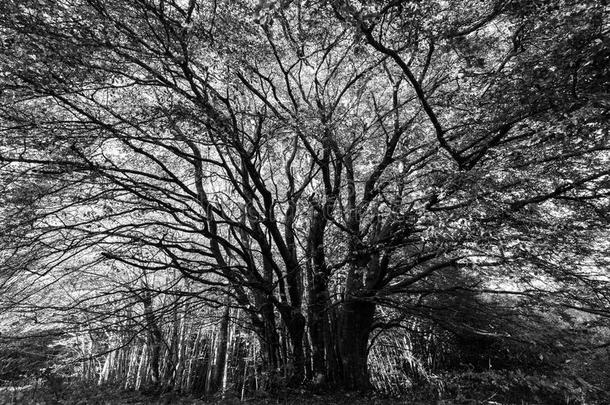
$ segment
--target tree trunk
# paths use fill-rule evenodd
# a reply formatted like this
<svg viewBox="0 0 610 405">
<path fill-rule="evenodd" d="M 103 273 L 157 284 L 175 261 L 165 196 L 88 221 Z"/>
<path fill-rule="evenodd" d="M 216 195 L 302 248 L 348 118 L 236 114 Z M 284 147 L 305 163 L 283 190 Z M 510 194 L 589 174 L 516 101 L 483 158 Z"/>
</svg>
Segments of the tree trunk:
<svg viewBox="0 0 610 405">
<path fill-rule="evenodd" d="M 279 353 L 280 349 L 279 336 L 277 330 L 273 304 L 268 301 L 260 306 L 260 314 L 262 317 L 262 321 L 260 325 L 260 333 L 263 352 L 264 363 L 263 367 L 269 371 L 275 371 L 279 365 Z"/>
<path fill-rule="evenodd" d="M 210 384 L 209 393 L 212 394 L 216 393 L 222 386 L 226 361 L 228 345 L 229 324 L 230 316 L 230 309 L 229 305 L 226 305 L 222 315 L 219 327 L 217 348 L 215 357 L 216 357 Z"/>
<path fill-rule="evenodd" d="M 151 380 L 152 386 L 156 388 L 160 385 L 160 363 L 161 347 L 163 339 L 162 333 L 157 323 L 154 312 L 151 294 L 146 293 L 142 300 L 144 307 L 144 311 L 148 333 L 149 357 L 149 361 L 151 372 Z"/>
<path fill-rule="evenodd" d="M 328 364 L 331 363 L 332 352 L 328 350 L 330 346 L 327 340 L 330 336 L 329 330 L 329 323 L 328 312 L 330 309 L 330 304 L 329 295 L 326 286 L 326 282 L 321 274 L 315 274 L 312 278 L 309 294 L 309 306 L 308 310 L 309 326 L 309 338 L 311 343 L 312 353 L 312 361 L 313 381 L 315 385 L 321 385 L 325 384 L 332 373 L 328 368 Z"/>
<path fill-rule="evenodd" d="M 298 386 L 304 382 L 305 374 L 305 361 L 303 340 L 305 331 L 305 317 L 298 308 L 285 304 L 280 303 L 277 307 L 281 316 L 283 322 L 288 335 L 288 339 L 290 343 L 291 351 L 288 376 L 289 380 L 288 382 L 290 386 Z M 282 340 L 282 350 L 285 356 L 287 347 L 284 347 L 285 337 Z"/>
<path fill-rule="evenodd" d="M 305 375 L 305 362 L 303 342 L 305 323 L 305 317 L 299 312 L 293 311 L 287 324 L 288 333 L 290 338 L 290 342 L 292 346 L 292 374 L 290 378 L 289 385 L 293 386 L 297 386 L 303 383 Z"/>
<path fill-rule="evenodd" d="M 338 374 L 340 379 L 339 385 L 348 390 L 365 391 L 371 389 L 367 366 L 368 350 L 368 341 L 371 330 L 375 308 L 375 304 L 354 298 L 344 302 L 340 309 L 338 331 L 338 343 L 341 360 L 341 369 Z"/>
<path fill-rule="evenodd" d="M 304 333 L 304 343 L 305 365 L 305 379 L 310 382 L 313 378 L 312 365 L 312 354 L 310 341 L 309 337 L 307 333 Z"/>
</svg>

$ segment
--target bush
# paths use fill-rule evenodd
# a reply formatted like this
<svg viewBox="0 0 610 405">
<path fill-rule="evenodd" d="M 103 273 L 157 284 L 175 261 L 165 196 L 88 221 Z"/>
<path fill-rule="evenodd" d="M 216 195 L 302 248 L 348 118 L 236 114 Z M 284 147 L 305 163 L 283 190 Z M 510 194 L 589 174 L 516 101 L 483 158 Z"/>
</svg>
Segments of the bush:
<svg viewBox="0 0 610 405">
<path fill-rule="evenodd" d="M 527 374 L 520 370 L 512 371 L 502 371 L 468 372 L 446 374 L 446 388 L 444 396 L 458 400 L 464 400 L 468 399 L 481 401 L 492 400 L 504 403 L 528 403 L 557 405 L 562 404 L 568 405 L 585 404 L 585 399 L 587 395 L 587 388 L 578 383 L 575 379 L 564 376 L 553 376 L 537 373 Z"/>
<path fill-rule="evenodd" d="M 0 341 L 0 379 L 6 383 L 15 382 L 27 377 L 38 376 L 42 370 L 46 369 L 54 365 L 55 361 L 62 353 L 62 347 L 55 345 L 57 337 L 48 332 L 43 335 L 26 337 L 15 339 Z"/>
</svg>

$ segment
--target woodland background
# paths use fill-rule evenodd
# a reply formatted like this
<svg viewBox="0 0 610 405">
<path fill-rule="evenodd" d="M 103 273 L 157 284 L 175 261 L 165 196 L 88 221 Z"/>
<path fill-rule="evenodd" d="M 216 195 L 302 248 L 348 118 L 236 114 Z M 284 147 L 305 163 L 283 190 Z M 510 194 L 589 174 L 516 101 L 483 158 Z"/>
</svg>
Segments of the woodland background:
<svg viewBox="0 0 610 405">
<path fill-rule="evenodd" d="M 4 402 L 109 403 L 125 398 L 148 403 L 159 394 L 164 402 L 210 399 L 300 402 L 314 393 L 321 402 L 374 401 L 382 397 L 453 403 L 607 403 L 610 386 L 610 300 L 609 237 L 610 187 L 608 6 L 606 0 L 348 0 L 5 0 L 0 3 L 0 391 Z"/>
</svg>

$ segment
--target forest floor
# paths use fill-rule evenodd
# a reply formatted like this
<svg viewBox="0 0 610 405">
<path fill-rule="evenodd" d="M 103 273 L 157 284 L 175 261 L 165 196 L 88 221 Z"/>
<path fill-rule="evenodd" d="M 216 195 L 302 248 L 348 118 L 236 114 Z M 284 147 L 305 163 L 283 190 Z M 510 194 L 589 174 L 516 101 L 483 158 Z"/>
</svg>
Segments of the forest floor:
<svg viewBox="0 0 610 405">
<path fill-rule="evenodd" d="M 37 390 L 32 386 L 24 386 L 20 387 L 0 387 L 0 405 L 25 404 L 48 405 L 165 405 L 173 404 L 184 405 L 300 405 L 387 405 L 402 404 L 425 405 L 429 404 L 442 405 L 462 404 L 467 405 L 495 405 L 500 403 L 491 401 L 458 401 L 417 401 L 410 398 L 391 398 L 370 394 L 365 396 L 351 393 L 339 393 L 319 395 L 303 391 L 297 391 L 274 397 L 244 398 L 232 397 L 201 399 L 173 394 L 166 394 L 153 396 L 138 392 L 103 389 L 96 387 L 86 388 L 82 387 L 78 390 L 65 389 L 60 392 L 51 392 L 46 389 Z"/>
</svg>

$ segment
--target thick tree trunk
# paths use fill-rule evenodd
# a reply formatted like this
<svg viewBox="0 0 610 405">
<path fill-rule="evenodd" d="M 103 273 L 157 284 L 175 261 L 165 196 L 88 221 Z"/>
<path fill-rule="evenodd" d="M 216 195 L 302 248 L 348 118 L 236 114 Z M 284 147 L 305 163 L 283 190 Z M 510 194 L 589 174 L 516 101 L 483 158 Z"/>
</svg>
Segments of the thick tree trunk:
<svg viewBox="0 0 610 405">
<path fill-rule="evenodd" d="M 260 344 L 262 361 L 260 365 L 262 370 L 269 376 L 269 381 L 263 381 L 262 386 L 265 387 L 267 382 L 276 380 L 273 377 L 282 362 L 280 338 L 277 326 L 276 317 L 271 299 L 260 292 L 255 292 L 254 297 L 256 305 L 257 311 L 250 313 L 252 323 L 257 333 Z"/>
<path fill-rule="evenodd" d="M 270 302 L 268 302 L 261 306 L 260 313 L 263 319 L 261 326 L 262 328 L 261 333 L 263 353 L 265 365 L 264 366 L 268 371 L 272 371 L 276 370 L 279 364 L 279 354 L 280 348 L 278 332 L 277 333 L 275 316 L 273 306 Z"/>
<path fill-rule="evenodd" d="M 297 386 L 303 383 L 305 375 L 305 362 L 303 341 L 305 326 L 305 317 L 299 312 L 293 311 L 287 324 L 288 333 L 290 338 L 290 342 L 292 347 L 292 366 L 293 368 L 289 383 L 292 386 Z"/>
<path fill-rule="evenodd" d="M 368 372 L 367 362 L 368 352 L 368 341 L 371 330 L 375 308 L 373 303 L 356 299 L 351 299 L 343 303 L 340 309 L 338 331 L 338 343 L 341 360 L 341 368 L 338 373 L 340 378 L 339 384 L 344 388 L 348 390 L 369 390 L 371 387 Z"/>
<path fill-rule="evenodd" d="M 318 207 L 312 206 L 310 228 L 307 243 L 307 253 L 308 257 L 307 264 L 308 298 L 309 304 L 308 308 L 309 338 L 311 345 L 312 382 L 317 386 L 323 386 L 334 381 L 334 375 L 336 359 L 336 355 L 333 344 L 335 339 L 331 331 L 331 304 L 328 283 L 330 272 L 326 263 L 324 244 L 324 235 L 327 219 Z M 328 202 L 327 208 L 333 205 L 332 198 Z"/>
<path fill-rule="evenodd" d="M 321 282 L 315 279 L 317 275 L 314 278 L 313 285 L 310 291 L 309 322 L 309 329 L 312 348 L 312 365 L 314 377 L 317 383 L 321 383 L 326 374 L 325 359 L 324 325 L 326 308 L 328 304 L 323 289 L 321 292 Z"/>
<path fill-rule="evenodd" d="M 312 360 L 313 382 L 316 385 L 323 385 L 333 380 L 333 372 L 334 354 L 330 329 L 330 324 L 329 313 L 331 305 L 325 279 L 319 274 L 313 276 L 312 282 L 310 287 L 308 315 L 309 321 L 309 336 L 312 352 Z"/>
</svg>

